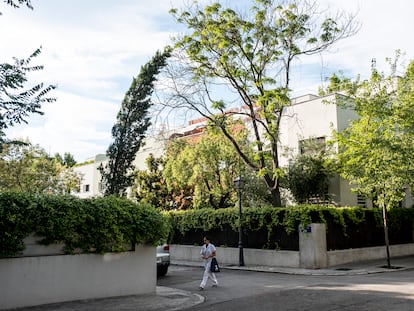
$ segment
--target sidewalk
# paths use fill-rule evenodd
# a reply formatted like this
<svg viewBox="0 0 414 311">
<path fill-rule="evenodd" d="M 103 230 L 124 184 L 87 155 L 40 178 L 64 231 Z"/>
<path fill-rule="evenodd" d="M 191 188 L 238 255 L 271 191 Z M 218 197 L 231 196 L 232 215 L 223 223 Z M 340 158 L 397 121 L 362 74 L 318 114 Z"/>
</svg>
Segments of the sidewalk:
<svg viewBox="0 0 414 311">
<path fill-rule="evenodd" d="M 314 269 L 292 268 L 273 267 L 261 266 L 245 266 L 241 267 L 236 265 L 221 265 L 220 268 L 225 269 L 241 270 L 263 272 L 282 273 L 286 274 L 309 275 L 328 275 L 332 276 L 355 275 L 390 272 L 410 269 L 414 269 L 414 256 L 406 256 L 408 257 L 391 258 L 391 268 L 386 268 L 387 264 L 386 259 L 346 264 L 326 269 Z M 172 264 L 184 266 L 201 266 L 201 262 L 177 261 L 172 261 Z"/>
<path fill-rule="evenodd" d="M 151 311 L 182 310 L 204 302 L 204 297 L 198 294 L 182 290 L 157 286 L 155 294 L 120 297 L 69 302 L 16 309 L 13 311 L 89 311 L 93 310 L 106 311 L 115 311 L 119 310 L 128 311 Z M 319 269 L 315 270 L 311 269 L 287 268 L 256 266 L 245 266 L 244 267 L 224 265 L 220 267 L 224 270 L 229 269 L 275 273 L 279 273 L 309 275 L 329 275 L 333 276 L 381 273 L 405 270 L 410 269 L 414 269 L 414 255 L 409 257 L 391 258 L 391 269 L 385 268 L 386 264 L 386 260 L 379 260 L 343 265 L 327 269 Z M 171 265 L 190 266 L 202 267 L 200 262 L 193 262 L 173 261 Z"/>
<path fill-rule="evenodd" d="M 172 310 L 172 311 L 185 309 L 204 302 L 204 298 L 203 296 L 186 291 L 165 287 L 157 286 L 155 294 L 129 296 L 86 300 L 57 303 L 24 308 L 12 309 L 9 311 L 93 311 L 168 311 Z"/>
</svg>

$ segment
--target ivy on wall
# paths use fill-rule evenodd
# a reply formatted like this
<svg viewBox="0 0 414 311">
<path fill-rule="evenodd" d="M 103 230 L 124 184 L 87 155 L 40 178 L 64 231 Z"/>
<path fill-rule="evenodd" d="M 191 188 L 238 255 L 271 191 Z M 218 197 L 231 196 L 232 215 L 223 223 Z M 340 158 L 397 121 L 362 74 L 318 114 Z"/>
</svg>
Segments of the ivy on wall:
<svg viewBox="0 0 414 311">
<path fill-rule="evenodd" d="M 313 205 L 301 205 L 299 206 L 284 208 L 263 207 L 247 208 L 243 208 L 242 227 L 245 233 L 262 230 L 267 231 L 267 243 L 269 243 L 271 237 L 278 228 L 282 227 L 288 235 L 297 232 L 299 225 L 307 225 L 311 223 L 325 223 L 327 226 L 328 235 L 330 230 L 340 229 L 342 237 L 350 238 L 353 229 L 361 223 L 374 221 L 374 227 L 378 228 L 383 227 L 381 209 L 367 209 L 359 207 L 332 207 Z M 184 236 L 196 231 L 209 232 L 216 230 L 222 230 L 226 227 L 230 227 L 236 233 L 239 227 L 239 212 L 238 208 L 215 209 L 203 209 L 180 211 L 172 211 L 166 212 L 170 223 L 170 241 L 174 241 L 174 234 Z M 400 208 L 393 208 L 388 211 L 390 222 L 390 230 L 399 230 L 403 224 L 410 226 L 414 223 L 414 209 Z M 199 237 L 196 237 L 194 244 L 198 242 Z"/>
</svg>

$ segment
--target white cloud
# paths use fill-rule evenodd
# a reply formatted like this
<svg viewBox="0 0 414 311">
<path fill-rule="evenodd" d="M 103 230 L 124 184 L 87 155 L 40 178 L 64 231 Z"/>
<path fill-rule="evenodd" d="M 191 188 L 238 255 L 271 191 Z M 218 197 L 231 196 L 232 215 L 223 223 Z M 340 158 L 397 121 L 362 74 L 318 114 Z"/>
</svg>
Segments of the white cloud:
<svg viewBox="0 0 414 311">
<path fill-rule="evenodd" d="M 97 100 L 77 95 L 57 91 L 56 95 L 58 99 L 57 102 L 44 104 L 43 109 L 44 115 L 33 117 L 28 125 L 24 124 L 15 126 L 8 131 L 8 135 L 12 137 L 23 138 L 29 138 L 32 143 L 38 144 L 44 148 L 51 154 L 69 152 L 75 155 L 78 161 L 82 161 L 99 153 L 104 153 L 111 139 L 111 129 L 116 119 L 116 115 L 119 109 L 118 103 Z"/>
<path fill-rule="evenodd" d="M 384 0 L 360 0 L 346 1 L 322 0 L 333 5 L 339 6 L 343 9 L 356 13 L 361 25 L 360 31 L 355 35 L 339 43 L 336 48 L 337 52 L 333 54 L 328 54 L 323 58 L 329 67 L 345 70 L 355 75 L 360 74 L 366 77 L 370 71 L 371 60 L 375 59 L 378 67 L 381 71 L 387 69 L 385 60 L 387 57 L 394 58 L 396 49 L 406 53 L 406 61 L 413 59 L 414 53 L 414 42 L 408 38 L 410 30 L 414 28 L 414 20 L 411 15 L 414 10 L 414 2 L 402 0 L 395 0 L 391 2 Z"/>
<path fill-rule="evenodd" d="M 132 78 L 139 73 L 140 66 L 147 62 L 157 49 L 161 49 L 168 43 L 173 33 L 168 29 L 159 27 L 169 18 L 168 11 L 170 4 L 166 1 L 155 2 L 150 4 L 139 1 L 92 1 L 88 2 L 76 0 L 70 3 L 61 1 L 46 0 L 36 4 L 33 11 L 23 8 L 16 10 L 3 5 L 0 20 L 0 34 L 6 44 L 0 51 L 0 60 L 11 62 L 13 56 L 26 59 L 39 45 L 43 47 L 42 53 L 34 60 L 34 64 L 43 64 L 46 68 L 38 73 L 31 73 L 29 77 L 32 83 L 40 81 L 50 84 L 56 84 L 59 88 L 51 95 L 58 98 L 56 103 L 43 105 L 42 110 L 45 114 L 31 117 L 28 124 L 17 125 L 7 131 L 8 136 L 28 138 L 52 153 L 59 152 L 71 152 L 79 162 L 97 153 L 104 153 L 111 140 L 111 129 L 125 93 L 129 88 Z"/>
</svg>

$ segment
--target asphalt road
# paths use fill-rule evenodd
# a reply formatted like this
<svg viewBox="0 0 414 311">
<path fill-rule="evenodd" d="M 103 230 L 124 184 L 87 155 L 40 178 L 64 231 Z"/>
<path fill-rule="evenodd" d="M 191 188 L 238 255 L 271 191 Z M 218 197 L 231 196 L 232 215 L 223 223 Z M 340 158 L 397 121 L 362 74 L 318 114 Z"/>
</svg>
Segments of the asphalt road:
<svg viewBox="0 0 414 311">
<path fill-rule="evenodd" d="M 325 276 L 291 275 L 286 274 L 231 270 L 222 269 L 217 275 L 219 280 L 219 288 L 212 288 L 210 282 L 204 291 L 199 292 L 198 288 L 203 272 L 201 268 L 196 267 L 170 266 L 167 276 L 159 279 L 157 285 L 176 288 L 197 293 L 205 297 L 205 303 L 194 306 L 189 310 L 221 310 L 225 311 L 284 310 L 330 311 L 337 310 L 345 311 L 352 310 L 371 310 L 380 311 L 384 310 L 414 311 L 414 270 L 396 271 L 385 273 L 343 276 Z"/>
</svg>

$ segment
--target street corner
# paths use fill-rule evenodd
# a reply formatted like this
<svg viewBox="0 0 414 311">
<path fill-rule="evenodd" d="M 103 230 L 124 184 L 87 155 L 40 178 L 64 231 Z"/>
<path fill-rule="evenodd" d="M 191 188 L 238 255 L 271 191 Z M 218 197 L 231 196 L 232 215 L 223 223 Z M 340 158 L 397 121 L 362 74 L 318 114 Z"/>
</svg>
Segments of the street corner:
<svg viewBox="0 0 414 311">
<path fill-rule="evenodd" d="M 198 294 L 183 290 L 168 287 L 160 286 L 156 286 L 156 299 L 153 303 L 151 310 L 183 310 L 202 303 L 205 301 L 205 297 Z"/>
</svg>

